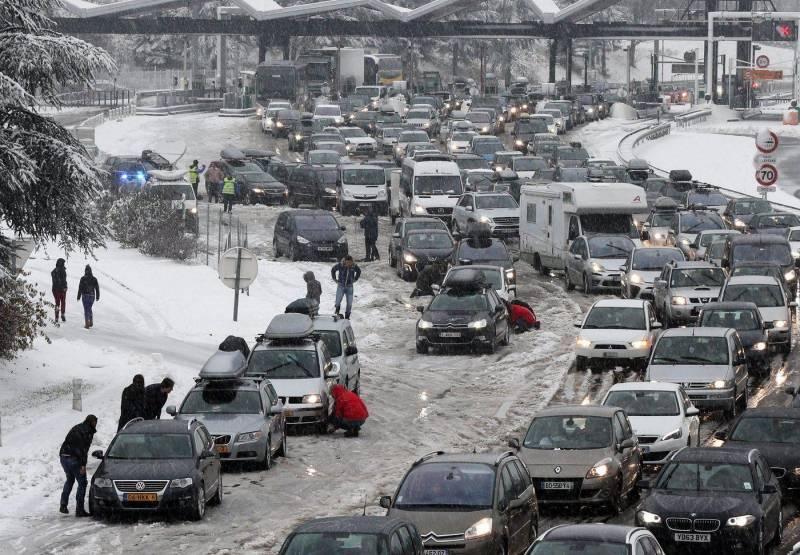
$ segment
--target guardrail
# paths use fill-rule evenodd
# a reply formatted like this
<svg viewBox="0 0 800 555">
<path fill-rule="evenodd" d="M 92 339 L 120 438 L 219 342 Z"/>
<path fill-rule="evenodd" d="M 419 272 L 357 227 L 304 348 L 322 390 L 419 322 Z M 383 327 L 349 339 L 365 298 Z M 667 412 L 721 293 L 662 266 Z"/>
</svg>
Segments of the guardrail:
<svg viewBox="0 0 800 555">
<path fill-rule="evenodd" d="M 713 112 L 709 109 L 703 109 L 694 111 L 675 117 L 674 120 L 677 126 L 682 128 L 690 126 L 696 123 L 705 121 Z"/>
</svg>

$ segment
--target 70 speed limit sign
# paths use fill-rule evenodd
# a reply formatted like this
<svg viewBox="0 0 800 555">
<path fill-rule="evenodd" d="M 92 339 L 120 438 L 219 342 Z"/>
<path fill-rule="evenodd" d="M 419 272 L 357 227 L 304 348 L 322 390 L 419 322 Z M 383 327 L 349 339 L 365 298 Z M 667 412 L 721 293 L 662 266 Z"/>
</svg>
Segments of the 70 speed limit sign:
<svg viewBox="0 0 800 555">
<path fill-rule="evenodd" d="M 766 187 L 772 186 L 778 181 L 778 170 L 773 164 L 763 164 L 757 169 L 755 177 L 759 185 Z"/>
</svg>

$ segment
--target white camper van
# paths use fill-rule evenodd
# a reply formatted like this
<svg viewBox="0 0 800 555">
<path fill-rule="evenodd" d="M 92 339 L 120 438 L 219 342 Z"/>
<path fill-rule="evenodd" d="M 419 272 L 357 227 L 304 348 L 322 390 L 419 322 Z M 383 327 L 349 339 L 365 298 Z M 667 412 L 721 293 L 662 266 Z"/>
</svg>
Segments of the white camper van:
<svg viewBox="0 0 800 555">
<path fill-rule="evenodd" d="M 646 210 L 646 198 L 642 188 L 628 183 L 551 183 L 547 185 L 526 185 L 521 188 L 520 207 L 520 256 L 544 274 L 550 268 L 560 270 L 564 269 L 564 259 L 573 240 L 581 235 L 598 233 L 627 235 L 638 244 L 638 234 L 633 221 L 633 216 Z"/>
<path fill-rule="evenodd" d="M 456 163 L 451 161 L 417 161 L 407 158 L 403 161 L 399 186 L 399 205 L 401 214 L 406 217 L 430 215 L 438 217 L 447 223 L 451 222 L 453 209 L 463 192 L 463 185 L 460 170 Z"/>
</svg>

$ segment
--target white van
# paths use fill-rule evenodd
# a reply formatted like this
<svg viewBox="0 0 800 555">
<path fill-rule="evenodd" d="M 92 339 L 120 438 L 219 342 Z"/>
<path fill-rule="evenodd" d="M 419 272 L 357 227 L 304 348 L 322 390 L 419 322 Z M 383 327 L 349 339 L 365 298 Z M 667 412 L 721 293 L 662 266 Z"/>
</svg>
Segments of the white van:
<svg viewBox="0 0 800 555">
<path fill-rule="evenodd" d="M 401 215 L 406 217 L 430 215 L 438 217 L 450 224 L 454 207 L 463 192 L 463 184 L 460 170 L 456 163 L 451 161 L 420 161 L 416 162 L 412 159 L 404 159 L 401 170 L 399 189 L 399 206 Z"/>
<path fill-rule="evenodd" d="M 339 212 L 344 216 L 358 211 L 373 210 L 382 215 L 387 214 L 388 204 L 386 181 L 386 174 L 383 168 L 378 166 L 352 164 L 340 165 L 337 185 L 338 191 Z"/>
<path fill-rule="evenodd" d="M 638 234 L 632 217 L 646 209 L 646 198 L 642 188 L 628 183 L 551 183 L 546 185 L 526 185 L 521 188 L 520 203 L 520 257 L 545 274 L 549 268 L 562 270 L 570 245 L 575 238 L 587 234 L 619 234 L 631 237 L 639 245 Z"/>
</svg>

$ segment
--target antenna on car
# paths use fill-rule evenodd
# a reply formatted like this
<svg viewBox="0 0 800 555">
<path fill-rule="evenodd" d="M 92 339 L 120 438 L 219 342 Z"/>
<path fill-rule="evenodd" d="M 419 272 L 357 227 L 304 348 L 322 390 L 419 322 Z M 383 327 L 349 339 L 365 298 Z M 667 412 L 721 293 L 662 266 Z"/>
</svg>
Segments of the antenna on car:
<svg viewBox="0 0 800 555">
<path fill-rule="evenodd" d="M 367 495 L 365 491 L 364 498 L 363 509 L 362 516 L 366 516 L 367 497 Z"/>
</svg>

